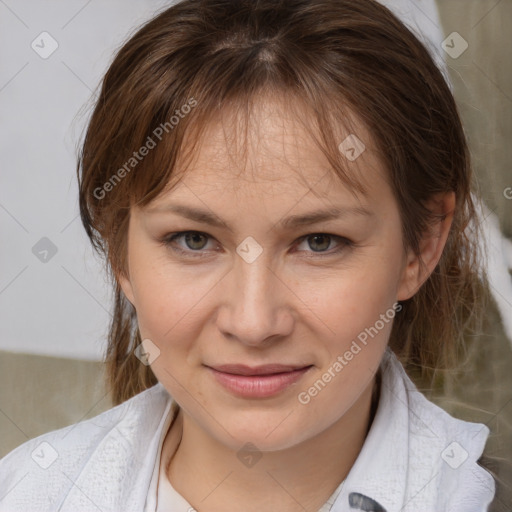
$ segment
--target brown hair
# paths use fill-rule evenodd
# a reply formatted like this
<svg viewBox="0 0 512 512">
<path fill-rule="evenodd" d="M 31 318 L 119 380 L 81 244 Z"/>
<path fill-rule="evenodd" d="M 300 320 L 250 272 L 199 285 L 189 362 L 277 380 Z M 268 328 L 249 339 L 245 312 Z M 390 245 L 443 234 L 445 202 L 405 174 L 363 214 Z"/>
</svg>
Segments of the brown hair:
<svg viewBox="0 0 512 512">
<path fill-rule="evenodd" d="M 467 225 L 472 222 L 475 236 L 479 229 L 473 197 L 468 149 L 455 101 L 442 75 L 426 48 L 389 10 L 373 0 L 298 0 L 184 0 L 165 10 L 141 27 L 119 50 L 105 76 L 80 152 L 78 165 L 80 216 L 94 247 L 105 256 L 115 289 L 115 300 L 106 356 L 108 383 L 115 405 L 157 383 L 151 368 L 140 363 L 132 353 L 141 341 L 134 308 L 124 295 L 115 276 L 126 272 L 126 242 L 130 208 L 134 203 L 143 208 L 176 178 L 176 160 L 192 154 L 206 124 L 230 105 L 247 120 L 251 103 L 260 94 L 286 93 L 290 108 L 300 102 L 309 107 L 313 117 L 303 121 L 317 141 L 339 178 L 359 191 L 363 190 L 341 154 L 333 127 L 347 122 L 349 110 L 356 113 L 371 133 L 400 209 L 405 246 L 419 253 L 419 239 L 435 219 L 424 203 L 435 194 L 450 191 L 457 193 L 452 227 L 442 257 L 427 281 L 395 317 L 390 344 L 405 366 L 421 368 L 422 372 L 453 366 L 464 350 L 464 335 L 478 328 L 479 299 L 486 289 L 485 276 L 479 266 L 478 236 L 467 237 Z M 141 159 L 140 148 L 153 146 Z"/>
</svg>

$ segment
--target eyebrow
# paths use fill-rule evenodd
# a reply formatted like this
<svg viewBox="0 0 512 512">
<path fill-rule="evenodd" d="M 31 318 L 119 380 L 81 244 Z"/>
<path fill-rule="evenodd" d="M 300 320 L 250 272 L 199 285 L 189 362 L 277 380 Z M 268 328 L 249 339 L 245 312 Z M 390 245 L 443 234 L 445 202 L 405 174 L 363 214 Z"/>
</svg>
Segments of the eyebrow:
<svg viewBox="0 0 512 512">
<path fill-rule="evenodd" d="M 352 206 L 354 207 L 337 208 L 333 208 L 300 214 L 290 216 L 279 221 L 276 225 L 282 229 L 292 229 L 303 226 L 315 224 L 324 221 L 333 220 L 352 215 L 357 215 L 370 217 L 374 215 L 372 211 L 360 206 Z M 179 204 L 173 204 L 160 207 L 156 207 L 145 210 L 149 213 L 162 213 L 171 212 L 197 222 L 207 224 L 216 227 L 226 229 L 233 233 L 233 229 L 223 220 L 211 211 Z"/>
</svg>

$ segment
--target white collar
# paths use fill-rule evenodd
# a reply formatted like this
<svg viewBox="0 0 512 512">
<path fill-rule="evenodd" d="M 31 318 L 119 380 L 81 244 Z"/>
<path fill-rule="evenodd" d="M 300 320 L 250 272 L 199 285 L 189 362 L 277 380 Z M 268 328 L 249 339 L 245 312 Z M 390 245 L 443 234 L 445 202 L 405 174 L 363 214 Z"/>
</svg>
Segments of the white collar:
<svg viewBox="0 0 512 512">
<path fill-rule="evenodd" d="M 377 410 L 369 432 L 360 453 L 348 475 L 342 490 L 331 512 L 341 512 L 357 510 L 380 512 L 485 512 L 494 495 L 495 485 L 492 476 L 476 463 L 483 451 L 489 430 L 485 425 L 463 421 L 455 418 L 428 400 L 417 389 L 392 351 L 388 346 L 381 363 L 382 373 L 381 393 Z"/>
</svg>

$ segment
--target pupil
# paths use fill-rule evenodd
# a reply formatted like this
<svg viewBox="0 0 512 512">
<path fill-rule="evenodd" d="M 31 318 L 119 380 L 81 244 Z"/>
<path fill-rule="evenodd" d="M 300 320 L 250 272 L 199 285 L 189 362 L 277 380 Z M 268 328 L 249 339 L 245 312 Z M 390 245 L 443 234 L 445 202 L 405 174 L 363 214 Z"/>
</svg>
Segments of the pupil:
<svg viewBox="0 0 512 512">
<path fill-rule="evenodd" d="M 201 247 L 194 246 L 194 243 L 197 242 L 197 238 L 201 238 L 205 239 L 203 235 L 198 233 L 191 233 L 193 234 L 188 233 L 185 238 L 187 245 L 192 249 L 200 249 L 204 247 L 204 242 Z M 192 238 L 192 244 L 189 243 Z"/>
<path fill-rule="evenodd" d="M 318 240 L 318 239 L 322 240 L 323 239 L 326 244 L 319 244 L 324 246 L 319 250 L 325 250 L 329 245 L 329 237 L 325 235 L 315 235 L 311 237 L 314 240 Z M 317 252 L 318 252 L 313 246 L 312 248 L 313 250 Z"/>
</svg>

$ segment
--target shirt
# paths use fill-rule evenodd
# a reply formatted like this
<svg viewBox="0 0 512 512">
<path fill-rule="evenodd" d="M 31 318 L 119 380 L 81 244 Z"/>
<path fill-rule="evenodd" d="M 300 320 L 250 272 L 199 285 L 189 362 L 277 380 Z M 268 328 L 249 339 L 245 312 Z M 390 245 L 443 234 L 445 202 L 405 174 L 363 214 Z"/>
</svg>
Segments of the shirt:
<svg viewBox="0 0 512 512">
<path fill-rule="evenodd" d="M 332 506 L 331 512 L 373 511 L 378 512 L 485 512 L 495 493 L 494 478 L 477 463 L 490 431 L 485 425 L 456 419 L 428 400 L 417 389 L 392 351 L 388 347 L 381 362 L 382 377 L 380 397 L 374 419 L 361 450 Z M 156 512 L 156 488 L 150 487 L 165 428 L 169 421 L 169 411 L 175 402 L 162 385 L 159 383 L 121 404 L 90 419 L 42 435 L 24 443 L 0 460 L 0 512 L 31 512 L 90 512 L 98 509 L 102 512 Z"/>
</svg>

